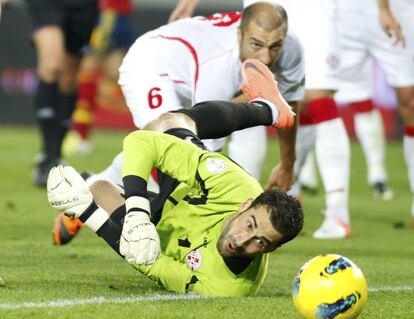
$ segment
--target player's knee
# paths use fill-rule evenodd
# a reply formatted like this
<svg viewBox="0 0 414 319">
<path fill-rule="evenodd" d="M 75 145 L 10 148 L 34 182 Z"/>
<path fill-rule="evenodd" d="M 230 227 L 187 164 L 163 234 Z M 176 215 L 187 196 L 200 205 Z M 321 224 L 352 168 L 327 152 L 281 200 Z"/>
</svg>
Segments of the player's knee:
<svg viewBox="0 0 414 319">
<path fill-rule="evenodd" d="M 94 182 L 89 186 L 90 190 L 94 197 L 94 199 L 96 195 L 104 193 L 109 189 L 113 189 L 113 185 L 111 182 L 104 180 L 98 180 Z"/>
<path fill-rule="evenodd" d="M 156 119 L 152 121 L 145 126 L 145 129 L 157 131 L 164 132 L 170 129 L 177 128 L 185 128 L 195 132 L 195 126 L 193 121 L 186 115 L 182 113 L 172 113 L 168 112 L 162 114 Z"/>
<path fill-rule="evenodd" d="M 75 91 L 77 86 L 77 73 L 75 72 L 70 71 L 62 74 L 61 75 L 59 79 L 59 86 L 62 92 L 67 93 L 71 93 Z"/>
<path fill-rule="evenodd" d="M 58 56 L 56 57 L 52 57 L 39 62 L 38 70 L 39 76 L 43 81 L 50 82 L 55 81 L 58 79 L 59 75 L 63 69 L 63 59 Z"/>
<path fill-rule="evenodd" d="M 399 109 L 401 116 L 403 120 L 406 125 L 414 125 L 414 91 L 412 92 L 404 92 L 407 94 L 399 94 Z"/>
<path fill-rule="evenodd" d="M 414 105 L 414 91 L 413 94 L 405 95 L 401 97 L 399 103 L 402 108 L 407 109 L 412 109 Z"/>
<path fill-rule="evenodd" d="M 167 112 L 168 113 L 161 114 L 159 117 L 159 121 L 163 123 L 164 123 L 165 126 L 171 126 L 180 123 L 180 119 L 179 115 L 175 113 L 171 113 Z"/>
</svg>

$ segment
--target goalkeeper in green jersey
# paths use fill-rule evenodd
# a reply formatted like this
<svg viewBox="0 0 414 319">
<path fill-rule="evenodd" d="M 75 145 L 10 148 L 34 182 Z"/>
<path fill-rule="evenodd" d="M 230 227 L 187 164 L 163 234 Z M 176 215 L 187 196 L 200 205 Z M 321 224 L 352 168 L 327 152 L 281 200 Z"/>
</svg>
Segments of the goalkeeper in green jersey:
<svg viewBox="0 0 414 319">
<path fill-rule="evenodd" d="M 50 171 L 48 182 L 48 199 L 52 206 L 72 217 L 78 218 L 101 237 L 120 255 L 142 273 L 171 291 L 196 293 L 220 296 L 246 296 L 256 294 L 266 275 L 269 253 L 295 237 L 303 227 L 303 213 L 298 201 L 282 192 L 275 190 L 263 191 L 259 183 L 239 166 L 223 155 L 205 150 L 199 137 L 214 138 L 227 135 L 235 130 L 257 125 L 276 125 L 279 115 L 280 99 L 276 98 L 278 91 L 272 76 L 264 65 L 254 60 L 246 60 L 242 67 L 245 84 L 242 88 L 252 103 L 239 104 L 228 102 L 204 102 L 186 111 L 179 111 L 165 115 L 156 128 L 167 132 L 135 131 L 124 139 L 124 155 L 123 172 L 124 194 L 114 185 L 106 181 L 97 181 L 89 189 L 82 177 L 71 167 L 57 166 Z M 160 193 L 155 195 L 147 192 L 147 180 L 153 166 L 159 170 Z"/>
</svg>

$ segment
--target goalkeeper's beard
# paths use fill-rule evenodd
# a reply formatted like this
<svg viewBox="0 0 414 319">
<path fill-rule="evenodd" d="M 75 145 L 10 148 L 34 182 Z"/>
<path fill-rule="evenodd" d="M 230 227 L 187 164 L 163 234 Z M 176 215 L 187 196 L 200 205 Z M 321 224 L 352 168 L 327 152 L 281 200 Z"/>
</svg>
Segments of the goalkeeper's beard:
<svg viewBox="0 0 414 319">
<path fill-rule="evenodd" d="M 237 256 L 241 256 L 252 257 L 245 254 L 245 248 L 242 246 L 238 246 L 234 247 L 234 251 L 229 251 L 227 248 L 229 243 L 235 243 L 234 235 L 231 232 L 233 226 L 238 217 L 239 216 L 244 213 L 247 209 L 246 210 L 237 214 L 233 217 L 228 217 L 231 218 L 223 227 L 216 247 L 219 252 L 221 256 L 226 257 Z"/>
</svg>

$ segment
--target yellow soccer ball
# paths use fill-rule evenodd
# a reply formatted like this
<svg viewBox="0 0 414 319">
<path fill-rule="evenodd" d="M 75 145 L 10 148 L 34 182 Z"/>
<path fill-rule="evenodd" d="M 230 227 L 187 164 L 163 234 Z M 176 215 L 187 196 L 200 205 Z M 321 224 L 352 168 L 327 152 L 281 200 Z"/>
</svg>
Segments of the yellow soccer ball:
<svg viewBox="0 0 414 319">
<path fill-rule="evenodd" d="M 362 272 L 359 267 L 347 258 L 336 254 L 329 254 L 314 257 L 302 266 L 295 279 L 293 290 L 293 299 L 295 307 L 305 319 L 348 319 L 355 318 L 359 315 L 367 301 L 367 297 L 368 293 L 366 280 Z"/>
</svg>

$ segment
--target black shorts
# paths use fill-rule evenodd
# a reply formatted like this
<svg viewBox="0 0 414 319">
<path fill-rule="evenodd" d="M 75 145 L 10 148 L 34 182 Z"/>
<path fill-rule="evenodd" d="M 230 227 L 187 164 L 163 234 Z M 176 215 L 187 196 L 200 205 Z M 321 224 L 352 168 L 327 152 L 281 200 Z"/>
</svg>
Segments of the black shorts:
<svg viewBox="0 0 414 319">
<path fill-rule="evenodd" d="M 98 18 L 98 9 L 97 0 L 26 0 L 27 5 L 31 19 L 32 29 L 33 32 L 42 27 L 54 25 L 60 27 L 64 33 L 65 43 L 65 48 L 67 52 L 77 55 L 81 53 L 82 48 L 88 44 L 92 31 Z"/>
</svg>

